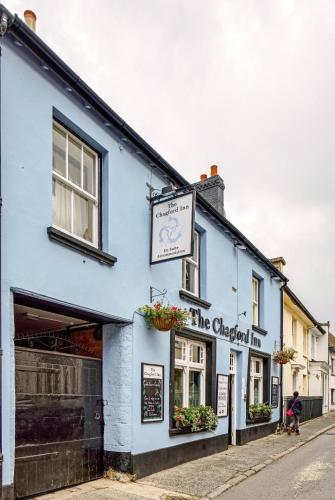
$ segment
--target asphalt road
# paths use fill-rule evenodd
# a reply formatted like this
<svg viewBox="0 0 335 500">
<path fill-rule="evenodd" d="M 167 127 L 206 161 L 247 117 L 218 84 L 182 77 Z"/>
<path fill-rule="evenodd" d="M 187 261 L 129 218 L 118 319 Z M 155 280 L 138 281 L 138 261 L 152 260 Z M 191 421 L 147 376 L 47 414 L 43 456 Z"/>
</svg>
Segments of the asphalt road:
<svg viewBox="0 0 335 500">
<path fill-rule="evenodd" d="M 287 499 L 316 500 L 335 500 L 335 428 L 331 430 L 283 458 L 219 496 L 215 500 L 239 500 L 243 499 L 254 500 L 282 500 Z"/>
</svg>

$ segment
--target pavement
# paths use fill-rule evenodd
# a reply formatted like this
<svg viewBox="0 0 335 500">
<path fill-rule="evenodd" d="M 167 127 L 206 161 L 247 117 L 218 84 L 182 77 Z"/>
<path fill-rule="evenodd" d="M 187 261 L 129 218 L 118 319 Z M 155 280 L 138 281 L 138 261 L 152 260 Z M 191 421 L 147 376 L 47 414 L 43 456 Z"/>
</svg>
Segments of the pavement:
<svg viewBox="0 0 335 500">
<path fill-rule="evenodd" d="M 174 467 L 151 475 L 136 481 L 127 481 L 125 476 L 117 476 L 120 480 L 102 479 L 37 497 L 40 500 L 104 500 L 108 499 L 123 500 L 174 500 L 191 499 L 196 500 L 229 499 L 228 492 L 234 486 L 238 485 L 244 481 L 248 482 L 248 478 L 257 480 L 256 474 L 262 471 L 266 473 L 266 468 L 273 467 L 277 461 L 297 450 L 335 427 L 335 411 L 301 425 L 301 434 L 288 436 L 287 433 L 275 434 L 251 442 L 242 446 L 232 446 L 226 451 Z M 272 480 L 266 479 L 271 486 Z M 332 438 L 325 435 L 326 440 Z"/>
</svg>

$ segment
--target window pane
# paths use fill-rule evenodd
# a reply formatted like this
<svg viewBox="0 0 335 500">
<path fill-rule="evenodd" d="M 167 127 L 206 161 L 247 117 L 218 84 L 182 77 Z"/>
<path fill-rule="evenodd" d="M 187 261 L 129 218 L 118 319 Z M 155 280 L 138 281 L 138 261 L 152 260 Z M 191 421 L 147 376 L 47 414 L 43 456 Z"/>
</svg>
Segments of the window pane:
<svg viewBox="0 0 335 500">
<path fill-rule="evenodd" d="M 175 369 L 175 377 L 174 381 L 175 385 L 174 390 L 175 388 L 175 398 L 174 402 L 175 406 L 182 407 L 183 405 L 183 370 L 177 369 Z"/>
<path fill-rule="evenodd" d="M 71 231 L 71 190 L 63 184 L 57 180 L 53 179 L 52 204 L 53 215 L 52 216 L 52 223 L 60 227 L 67 231 Z"/>
<path fill-rule="evenodd" d="M 195 278 L 196 269 L 194 265 L 187 261 L 186 262 L 185 271 L 186 275 L 185 280 L 186 286 L 186 290 L 187 290 L 193 293 L 197 293 L 196 287 Z"/>
<path fill-rule="evenodd" d="M 58 128 L 54 127 L 53 130 L 53 170 L 58 173 L 65 177 L 66 175 L 66 159 L 65 161 L 66 154 L 66 134 Z"/>
<path fill-rule="evenodd" d="M 84 160 L 83 177 L 84 175 L 83 182 L 83 189 L 93 195 L 97 194 L 96 193 L 95 178 L 96 180 L 95 170 L 96 166 L 95 165 L 95 161 L 96 157 L 91 153 L 88 150 L 84 149 Z"/>
<path fill-rule="evenodd" d="M 94 206 L 92 202 L 87 200 L 83 197 L 78 195 L 79 194 L 74 193 L 74 223 L 73 232 L 78 236 L 86 240 L 93 242 L 93 216 Z"/>
<path fill-rule="evenodd" d="M 255 364 L 255 372 L 259 374 L 260 373 L 261 373 L 260 361 L 257 361 L 256 359 Z"/>
<path fill-rule="evenodd" d="M 68 145 L 68 178 L 74 183 L 79 186 L 81 186 L 81 144 L 71 138 L 69 138 Z"/>
<path fill-rule="evenodd" d="M 183 343 L 180 341 L 176 340 L 175 345 L 175 358 L 181 360 L 183 359 Z"/>
<path fill-rule="evenodd" d="M 194 231 L 194 249 L 192 259 L 196 262 L 198 262 L 199 256 L 199 235 L 197 231 Z"/>
<path fill-rule="evenodd" d="M 203 361 L 202 351 L 202 347 L 200 346 L 195 345 L 191 345 L 191 361 L 195 363 L 202 363 Z"/>
<path fill-rule="evenodd" d="M 200 372 L 190 370 L 189 373 L 189 405 L 190 407 L 195 406 L 199 406 L 200 404 Z"/>
<path fill-rule="evenodd" d="M 261 403 L 260 398 L 260 379 L 256 378 L 253 379 L 254 398 L 254 404 L 256 404 Z"/>
</svg>

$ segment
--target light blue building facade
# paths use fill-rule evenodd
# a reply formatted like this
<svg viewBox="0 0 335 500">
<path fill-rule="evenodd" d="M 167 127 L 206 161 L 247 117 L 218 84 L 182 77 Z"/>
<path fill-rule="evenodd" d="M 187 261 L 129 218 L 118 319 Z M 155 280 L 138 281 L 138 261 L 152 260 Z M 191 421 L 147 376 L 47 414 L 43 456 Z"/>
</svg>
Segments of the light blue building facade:
<svg viewBox="0 0 335 500">
<path fill-rule="evenodd" d="M 195 228 L 199 253 L 188 261 L 176 260 L 150 266 L 151 212 L 150 196 L 170 184 L 190 190 L 189 184 L 73 73 L 24 23 L 1 6 L 3 32 L 1 63 L 1 295 L 2 399 L 2 474 L 3 498 L 17 498 L 98 477 L 103 469 L 111 466 L 141 475 L 227 448 L 228 444 L 241 444 L 274 431 L 280 417 L 280 370 L 270 357 L 281 342 L 281 288 L 286 279 L 225 217 L 222 204 L 224 184 L 217 174 L 194 185 L 196 191 Z M 175 429 L 172 417 L 174 404 L 193 401 L 217 407 L 217 374 L 229 376 L 227 416 L 220 417 L 215 431 L 191 433 Z M 164 290 L 169 303 L 188 308 L 192 314 L 188 327 L 181 332 L 160 332 L 148 327 L 137 308 L 150 302 L 150 291 L 155 295 Z M 142 364 L 163 367 L 163 416 L 157 421 L 142 421 L 143 383 Z M 83 460 L 95 462 L 95 472 L 87 476 L 65 477 L 59 465 L 83 439 L 94 449 L 93 423 L 99 425 L 100 440 L 93 455 Z M 59 420 L 64 418 L 62 429 L 73 429 L 51 450 L 40 430 L 48 419 L 51 437 L 54 416 L 48 413 L 53 406 Z M 256 402 L 273 404 L 271 417 L 254 422 L 248 414 L 249 405 Z M 97 385 L 84 399 L 78 385 L 86 376 Z M 85 412 L 92 402 L 92 424 L 78 437 L 76 424 L 84 430 Z M 72 377 L 77 382 L 76 398 L 66 387 Z M 52 405 L 64 396 L 61 408 Z M 61 378 L 65 380 L 63 390 L 59 390 Z M 76 346 L 75 335 L 82 335 Z"/>
</svg>

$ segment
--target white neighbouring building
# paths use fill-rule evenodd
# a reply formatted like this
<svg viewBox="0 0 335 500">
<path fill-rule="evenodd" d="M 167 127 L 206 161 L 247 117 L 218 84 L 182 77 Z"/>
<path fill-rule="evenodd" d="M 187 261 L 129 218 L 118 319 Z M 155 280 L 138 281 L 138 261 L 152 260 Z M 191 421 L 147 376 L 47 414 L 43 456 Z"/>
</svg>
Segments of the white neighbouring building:
<svg viewBox="0 0 335 500">
<path fill-rule="evenodd" d="M 329 377 L 329 410 L 331 411 L 335 410 L 335 336 L 330 333 L 329 334 L 328 344 L 329 364 L 330 368 Z"/>
<path fill-rule="evenodd" d="M 283 365 L 283 385 L 284 405 L 283 412 L 285 416 L 285 406 L 294 391 L 298 391 L 303 403 L 304 410 L 302 416 L 303 421 L 319 416 L 329 411 L 329 374 L 328 351 L 328 333 L 293 292 L 289 287 L 285 285 L 283 297 L 283 343 L 285 347 L 293 347 L 297 352 L 295 360 Z M 283 257 L 270 260 L 282 273 L 286 263 Z M 335 398 L 335 391 L 332 396 Z"/>
</svg>

